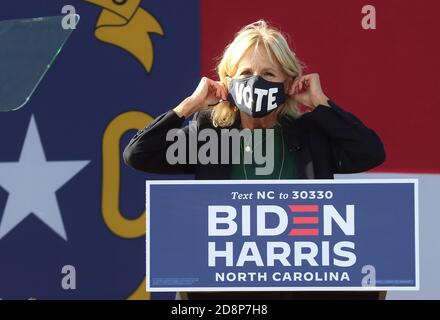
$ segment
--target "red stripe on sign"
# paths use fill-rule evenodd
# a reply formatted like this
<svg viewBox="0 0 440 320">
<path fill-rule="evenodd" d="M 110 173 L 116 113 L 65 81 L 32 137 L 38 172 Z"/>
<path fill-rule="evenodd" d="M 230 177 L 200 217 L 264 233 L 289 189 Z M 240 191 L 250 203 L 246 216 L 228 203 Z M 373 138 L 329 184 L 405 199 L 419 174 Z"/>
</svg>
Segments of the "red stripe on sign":
<svg viewBox="0 0 440 320">
<path fill-rule="evenodd" d="M 315 228 L 307 229 L 298 229 L 294 228 L 290 230 L 289 236 L 318 236 L 319 233 L 319 229 Z"/>
<path fill-rule="evenodd" d="M 289 205 L 289 208 L 291 212 L 318 212 L 319 208 L 318 209 L 318 205 Z"/>
<path fill-rule="evenodd" d="M 293 224 L 318 224 L 319 222 L 319 218 L 317 217 L 293 217 Z"/>
</svg>

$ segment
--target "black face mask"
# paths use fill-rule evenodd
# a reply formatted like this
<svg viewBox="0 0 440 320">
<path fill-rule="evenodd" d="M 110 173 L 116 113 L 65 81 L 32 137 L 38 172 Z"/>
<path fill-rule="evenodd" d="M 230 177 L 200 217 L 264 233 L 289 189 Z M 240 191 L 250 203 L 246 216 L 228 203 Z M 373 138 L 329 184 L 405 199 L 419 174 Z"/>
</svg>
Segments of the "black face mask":
<svg viewBox="0 0 440 320">
<path fill-rule="evenodd" d="M 256 118 L 263 117 L 270 113 L 285 102 L 286 98 L 284 90 L 284 82 L 270 82 L 259 76 L 253 76 L 241 79 L 232 79 L 229 84 L 229 88 L 228 101 L 238 107 L 240 111 L 244 112 L 252 117 Z"/>
</svg>

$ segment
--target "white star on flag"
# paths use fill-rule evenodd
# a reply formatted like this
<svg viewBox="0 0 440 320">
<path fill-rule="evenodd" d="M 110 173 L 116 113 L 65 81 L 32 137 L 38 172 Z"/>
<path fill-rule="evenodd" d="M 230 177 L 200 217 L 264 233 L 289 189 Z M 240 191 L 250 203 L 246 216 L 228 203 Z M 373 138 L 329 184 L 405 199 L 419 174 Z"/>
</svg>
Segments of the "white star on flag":
<svg viewBox="0 0 440 320">
<path fill-rule="evenodd" d="M 11 231 L 22 221 L 28 216 L 33 214 L 60 236 L 67 241 L 67 236 L 55 192 L 65 184 L 87 165 L 91 161 L 47 161 L 45 155 L 34 117 L 32 116 L 30 122 L 22 149 L 20 157 L 18 162 L 0 162 L 0 185 L 9 193 L 4 212 L 0 224 L 0 240 Z"/>
</svg>

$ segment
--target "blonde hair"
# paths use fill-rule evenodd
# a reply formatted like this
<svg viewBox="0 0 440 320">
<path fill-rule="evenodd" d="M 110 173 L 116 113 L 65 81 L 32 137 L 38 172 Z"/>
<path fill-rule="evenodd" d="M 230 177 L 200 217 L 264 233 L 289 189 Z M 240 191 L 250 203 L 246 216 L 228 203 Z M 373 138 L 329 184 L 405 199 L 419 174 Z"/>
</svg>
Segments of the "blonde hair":
<svg viewBox="0 0 440 320">
<path fill-rule="evenodd" d="M 290 48 L 285 37 L 280 31 L 268 26 L 267 22 L 263 20 L 259 20 L 244 27 L 236 34 L 234 40 L 227 46 L 221 59 L 217 67 L 217 71 L 220 82 L 228 88 L 227 77 L 230 77 L 236 73 L 240 61 L 246 52 L 252 48 L 257 49 L 259 44 L 263 43 L 270 57 L 274 56 L 284 72 L 288 77 L 294 78 L 302 76 L 302 64 Z M 213 125 L 217 127 L 227 127 L 232 125 L 236 118 L 238 111 L 229 101 L 223 101 L 216 105 L 212 110 L 211 114 Z M 278 117 L 288 115 L 294 118 L 298 118 L 300 114 L 297 103 L 288 96 L 286 100 L 276 111 Z"/>
</svg>

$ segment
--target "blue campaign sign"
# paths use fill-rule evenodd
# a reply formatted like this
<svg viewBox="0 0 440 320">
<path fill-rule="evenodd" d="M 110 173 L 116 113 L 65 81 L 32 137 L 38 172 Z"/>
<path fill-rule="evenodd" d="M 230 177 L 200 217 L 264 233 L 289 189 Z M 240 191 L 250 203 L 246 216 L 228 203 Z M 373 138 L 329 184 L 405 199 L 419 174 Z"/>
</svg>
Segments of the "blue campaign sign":
<svg viewBox="0 0 440 320">
<path fill-rule="evenodd" d="M 389 180 L 366 179 L 359 180 L 203 181 L 147 181 L 146 189 L 147 231 L 147 291 L 206 291 L 321 290 L 418 290 L 419 283 L 418 250 L 418 180 L 408 179 Z"/>
</svg>

